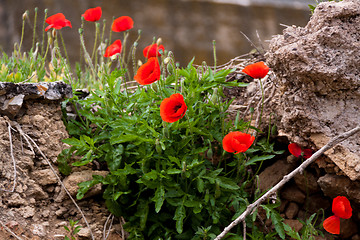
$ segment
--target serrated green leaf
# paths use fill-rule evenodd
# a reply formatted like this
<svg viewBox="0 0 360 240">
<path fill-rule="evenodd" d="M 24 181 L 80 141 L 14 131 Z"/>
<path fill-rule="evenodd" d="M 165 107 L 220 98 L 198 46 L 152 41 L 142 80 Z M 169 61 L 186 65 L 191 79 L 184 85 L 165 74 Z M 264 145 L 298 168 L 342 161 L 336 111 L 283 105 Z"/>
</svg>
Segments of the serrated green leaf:
<svg viewBox="0 0 360 240">
<path fill-rule="evenodd" d="M 157 214 L 160 211 L 165 199 L 165 190 L 163 185 L 160 185 L 156 190 L 155 195 L 153 199 L 154 202 L 155 200 L 155 210 Z"/>
<path fill-rule="evenodd" d="M 278 212 L 272 211 L 270 215 L 271 217 L 271 219 L 276 231 L 281 239 L 285 239 L 285 232 L 284 227 L 282 221 L 283 220 Z"/>
<path fill-rule="evenodd" d="M 183 221 L 186 216 L 186 212 L 184 206 L 185 205 L 181 205 L 176 208 L 175 214 L 173 219 L 176 220 L 176 229 L 179 234 L 181 234 L 183 231 Z"/>
</svg>

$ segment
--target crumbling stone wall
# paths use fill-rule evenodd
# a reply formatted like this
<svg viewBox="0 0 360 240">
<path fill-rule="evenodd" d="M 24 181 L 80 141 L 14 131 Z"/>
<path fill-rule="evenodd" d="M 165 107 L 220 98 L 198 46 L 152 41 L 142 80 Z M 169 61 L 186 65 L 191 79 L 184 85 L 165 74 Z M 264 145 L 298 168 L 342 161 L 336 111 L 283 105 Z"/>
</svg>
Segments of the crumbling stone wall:
<svg viewBox="0 0 360 240">
<path fill-rule="evenodd" d="M 96 171 L 80 169 L 65 178 L 58 171 L 56 167 L 57 156 L 63 149 L 69 147 L 60 140 L 68 138 L 68 134 L 62 120 L 61 101 L 66 97 L 71 97 L 72 91 L 70 86 L 62 82 L 49 83 L 27 84 L 0 83 L 0 221 L 0 239 L 11 239 L 9 231 L 1 226 L 4 225 L 22 239 L 64 239 L 66 232 L 63 226 L 69 226 L 69 219 L 80 220 L 79 224 L 83 227 L 78 236 L 82 239 L 90 239 L 90 233 L 81 217 L 79 212 L 61 187 L 58 180 L 46 161 L 33 143 L 28 144 L 21 131 L 32 139 L 53 166 L 72 196 L 75 197 L 78 188 L 77 184 L 83 181 L 90 180 L 93 174 L 106 175 L 106 171 Z M 109 213 L 101 199 L 97 201 L 92 198 L 88 198 L 77 202 L 87 218 L 96 239 L 100 239 L 103 233 L 103 227 Z M 119 235 L 114 230 L 120 231 L 120 225 L 116 223 L 108 239 L 119 239 Z M 91 192 L 93 196 L 101 194 L 101 186 L 96 186 Z M 14 172 L 14 163 L 16 168 Z"/>
<path fill-rule="evenodd" d="M 318 149 L 327 143 L 329 139 L 355 127 L 360 124 L 360 0 L 345 0 L 341 2 L 331 2 L 321 3 L 316 9 L 308 24 L 304 27 L 291 26 L 285 29 L 282 34 L 271 39 L 270 48 L 266 56 L 266 61 L 276 75 L 274 81 L 277 87 L 277 92 L 269 107 L 273 109 L 280 118 L 279 123 L 280 134 L 288 137 L 292 142 Z M 324 154 L 335 163 L 339 170 L 352 180 L 360 180 L 360 139 L 358 134 Z"/>
</svg>

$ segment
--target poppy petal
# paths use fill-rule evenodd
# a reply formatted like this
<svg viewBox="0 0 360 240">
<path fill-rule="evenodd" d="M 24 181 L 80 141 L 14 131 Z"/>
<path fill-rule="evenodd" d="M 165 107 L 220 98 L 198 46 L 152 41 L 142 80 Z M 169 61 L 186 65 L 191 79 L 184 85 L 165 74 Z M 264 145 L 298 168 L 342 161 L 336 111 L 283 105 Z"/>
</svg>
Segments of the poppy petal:
<svg viewBox="0 0 360 240">
<path fill-rule="evenodd" d="M 160 115 L 163 121 L 171 123 L 183 118 L 187 110 L 187 107 L 185 103 L 184 99 L 182 95 L 178 93 L 175 94 L 172 94 L 169 98 L 165 98 L 161 103 L 160 108 Z"/>
<path fill-rule="evenodd" d="M 83 13 L 82 15 L 86 21 L 96 22 L 97 21 L 101 18 L 102 12 L 102 11 L 101 7 L 97 7 L 95 8 L 91 8 L 85 11 L 84 15 Z"/>
<path fill-rule="evenodd" d="M 161 56 L 161 54 L 159 50 L 162 50 L 162 52 L 164 51 L 164 47 L 163 45 L 159 45 L 155 43 L 153 44 L 152 44 L 144 48 L 143 53 L 143 54 L 145 58 L 149 58 L 154 57 Z"/>
<path fill-rule="evenodd" d="M 304 149 L 303 152 L 303 156 L 306 160 L 307 159 L 311 157 L 313 153 L 311 149 Z"/>
<path fill-rule="evenodd" d="M 295 143 L 292 143 L 288 145 L 288 149 L 291 154 L 296 157 L 300 157 L 302 153 L 302 150 L 299 145 Z"/>
<path fill-rule="evenodd" d="M 116 32 L 120 32 L 128 30 L 133 28 L 133 25 L 134 23 L 131 17 L 127 16 L 123 16 L 114 20 L 112 26 L 112 31 Z"/>
<path fill-rule="evenodd" d="M 334 234 L 340 234 L 340 218 L 334 215 L 324 220 L 323 225 L 324 229 L 328 232 Z"/>
<path fill-rule="evenodd" d="M 346 197 L 342 196 L 337 196 L 339 197 L 334 198 L 332 206 L 332 210 L 335 215 L 340 218 L 347 219 L 349 219 L 352 215 L 352 209 L 349 201 Z"/>
<path fill-rule="evenodd" d="M 72 28 L 71 22 L 65 18 L 64 14 L 60 13 L 58 13 L 49 17 L 44 21 L 50 25 L 45 28 L 45 31 L 47 31 L 52 28 L 56 29 L 60 29 L 64 27 L 68 27 Z"/>
<path fill-rule="evenodd" d="M 223 147 L 225 151 L 229 152 L 233 152 L 236 154 L 247 151 L 254 141 L 255 137 L 249 134 L 244 133 L 237 131 L 233 132 L 231 132 L 226 135 L 223 139 Z"/>
<path fill-rule="evenodd" d="M 259 62 L 252 64 L 245 67 L 242 71 L 243 72 L 250 76 L 254 78 L 259 78 L 259 79 L 263 78 L 267 75 L 269 71 L 269 67 L 263 62 Z"/>
<path fill-rule="evenodd" d="M 118 53 L 121 53 L 122 47 L 122 45 L 121 40 L 118 40 L 114 41 L 111 45 L 106 48 L 105 52 L 104 57 L 110 57 Z"/>
<path fill-rule="evenodd" d="M 160 66 L 157 58 L 153 57 L 154 58 L 149 58 L 148 61 L 139 68 L 136 75 L 135 74 L 134 78 L 139 84 L 143 85 L 147 85 L 152 83 L 160 79 L 161 72 L 160 71 Z"/>
</svg>

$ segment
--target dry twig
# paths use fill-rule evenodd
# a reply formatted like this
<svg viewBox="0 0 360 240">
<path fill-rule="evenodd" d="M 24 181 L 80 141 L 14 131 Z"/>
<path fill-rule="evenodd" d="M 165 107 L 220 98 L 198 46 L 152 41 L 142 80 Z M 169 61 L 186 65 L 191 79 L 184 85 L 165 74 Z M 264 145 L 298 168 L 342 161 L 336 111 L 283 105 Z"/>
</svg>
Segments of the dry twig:
<svg viewBox="0 0 360 240">
<path fill-rule="evenodd" d="M 279 182 L 266 193 L 253 203 L 249 205 L 243 213 L 226 227 L 221 234 L 220 234 L 213 240 L 219 240 L 223 238 L 232 228 L 241 222 L 245 222 L 245 218 L 250 214 L 264 201 L 274 194 L 286 183 L 296 175 L 303 172 L 306 167 L 319 157 L 325 152 L 333 147 L 338 144 L 357 133 L 360 132 L 360 124 L 358 126 L 330 140 L 328 143 L 315 153 L 289 174 L 284 176 L 282 180 Z"/>
<path fill-rule="evenodd" d="M 14 178 L 13 182 L 13 186 L 11 190 L 2 189 L 0 188 L 1 191 L 9 192 L 13 193 L 15 189 L 17 176 L 16 163 L 13 153 L 12 137 L 11 130 L 11 124 L 8 122 L 7 121 L 8 125 L 9 142 L 10 144 L 10 153 L 13 165 L 14 174 L 13 178 Z"/>
</svg>

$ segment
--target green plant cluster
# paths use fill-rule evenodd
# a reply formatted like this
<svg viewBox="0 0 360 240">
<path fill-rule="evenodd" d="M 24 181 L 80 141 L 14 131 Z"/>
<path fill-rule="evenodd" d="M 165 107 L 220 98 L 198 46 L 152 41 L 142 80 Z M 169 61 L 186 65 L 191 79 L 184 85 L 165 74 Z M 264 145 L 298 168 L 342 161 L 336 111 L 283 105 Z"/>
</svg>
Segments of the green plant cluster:
<svg viewBox="0 0 360 240">
<path fill-rule="evenodd" d="M 251 202 L 262 194 L 256 187 L 257 175 L 264 161 L 272 159 L 284 151 L 276 151 L 268 136 L 263 138 L 258 138 L 256 142 L 247 152 L 235 155 L 224 152 L 221 142 L 224 136 L 231 131 L 259 131 L 238 116 L 231 121 L 227 110 L 232 102 L 224 96 L 223 89 L 227 87 L 243 87 L 248 84 L 237 82 L 227 82 L 226 77 L 236 69 L 215 69 L 205 65 L 195 66 L 192 61 L 185 67 L 181 68 L 176 64 L 172 52 L 165 51 L 160 59 L 161 69 L 161 79 L 151 85 L 128 88 L 127 83 L 131 78 L 131 73 L 136 72 L 136 59 L 132 58 L 133 70 L 125 62 L 125 52 L 114 61 L 101 58 L 92 68 L 89 63 L 93 59 L 87 59 L 88 66 L 77 65 L 73 75 L 66 56 L 66 50 L 61 51 L 56 35 L 48 34 L 48 43 L 44 45 L 35 44 L 28 54 L 20 54 L 21 47 L 15 47 L 14 53 L 10 58 L 3 54 L 1 61 L 2 65 L 0 75 L 10 82 L 63 80 L 72 85 L 74 89 L 85 83 L 92 90 L 90 95 L 84 99 L 79 98 L 74 90 L 74 97 L 63 102 L 63 109 L 68 105 L 73 106 L 78 116 L 76 120 L 70 120 L 64 110 L 64 122 L 71 137 L 62 141 L 72 146 L 62 151 L 58 158 L 58 168 L 64 175 L 71 174 L 71 166 L 81 166 L 97 162 L 101 168 L 110 171 L 106 177 L 94 175 L 92 180 L 80 183 L 77 198 L 81 199 L 92 186 L 101 183 L 104 187 L 103 197 L 109 210 L 116 216 L 123 216 L 126 221 L 124 228 L 130 234 L 129 239 L 214 239 L 228 224 L 242 213 Z M 251 239 L 285 239 L 286 235 L 299 239 L 298 234 L 285 225 L 277 210 L 279 203 L 262 205 L 276 229 L 266 234 L 255 223 L 257 218 L 256 211 L 245 220 L 249 230 L 247 236 Z M 175 93 L 183 94 L 187 107 L 185 117 L 173 123 L 162 122 L 159 108 L 161 101 Z M 229 234 L 227 239 L 242 239 L 243 231 L 242 226 L 238 226 Z M 79 227 L 74 228 L 76 222 L 70 222 L 71 229 L 65 229 L 73 235 L 79 231 Z M 129 52 L 129 59 L 135 55 L 137 40 Z M 310 233 L 306 232 L 301 236 L 311 236 L 317 234 L 312 227 Z M 73 155 L 80 156 L 76 162 L 72 162 Z M 118 59 L 117 67 L 111 66 Z M 313 215 L 308 225 L 312 225 Z M 52 53 L 49 61 L 48 51 Z M 84 42 L 82 48 L 86 51 Z"/>
</svg>

